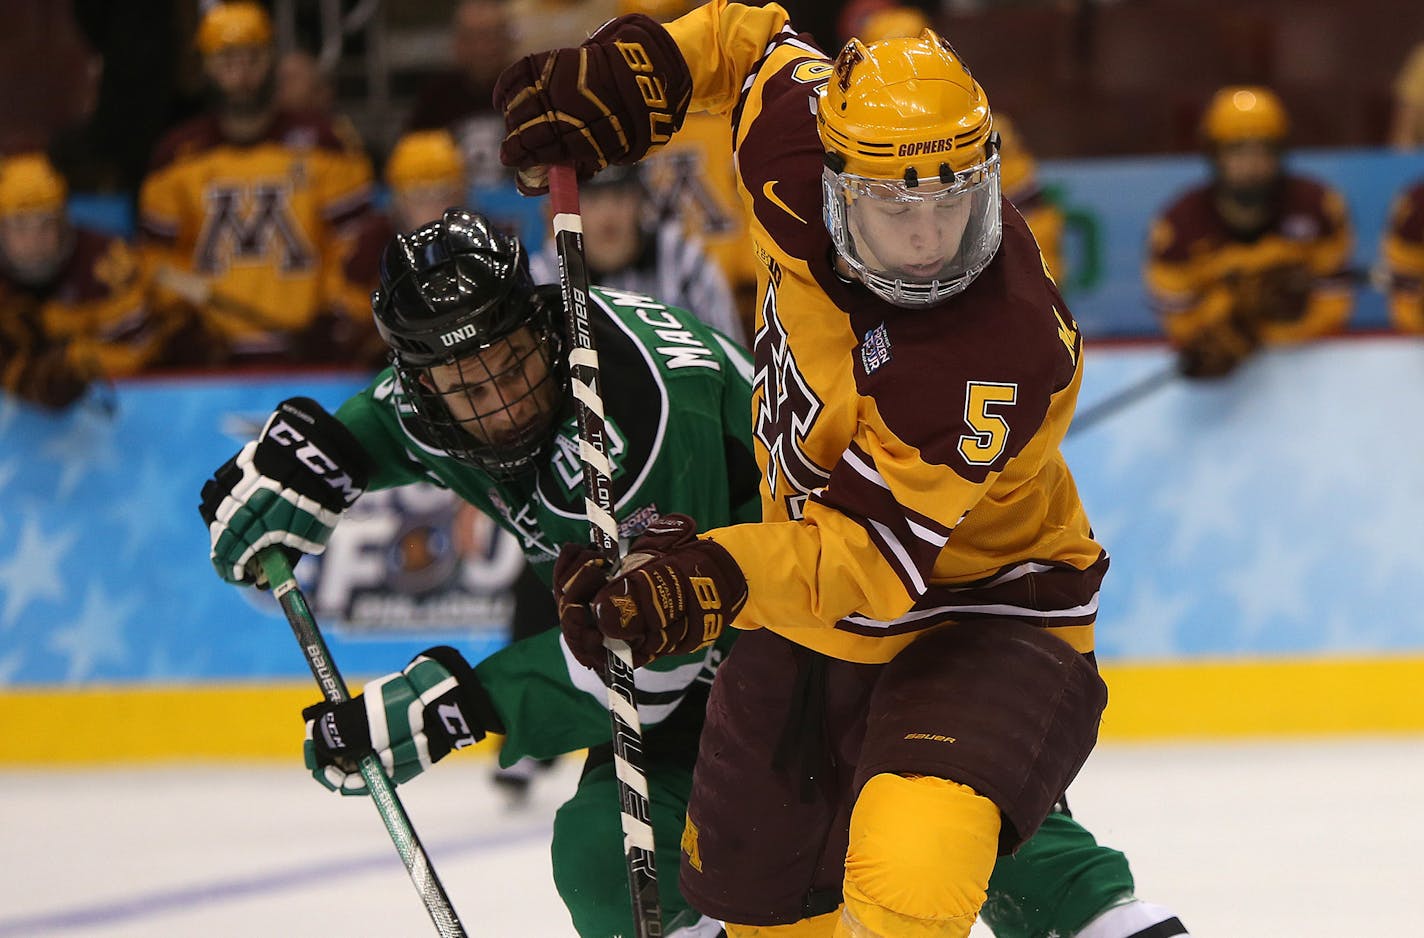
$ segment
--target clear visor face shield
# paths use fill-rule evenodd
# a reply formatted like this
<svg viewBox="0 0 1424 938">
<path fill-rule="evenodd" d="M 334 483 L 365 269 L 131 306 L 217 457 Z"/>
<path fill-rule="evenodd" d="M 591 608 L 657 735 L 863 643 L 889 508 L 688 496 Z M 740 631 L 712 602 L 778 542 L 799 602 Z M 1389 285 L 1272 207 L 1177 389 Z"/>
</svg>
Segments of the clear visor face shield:
<svg viewBox="0 0 1424 938">
<path fill-rule="evenodd" d="M 946 180 L 930 177 L 913 186 L 904 180 L 869 178 L 823 169 L 823 197 L 825 220 L 837 253 L 871 291 L 894 305 L 910 308 L 933 305 L 965 289 L 993 259 L 1002 237 L 999 158 L 996 152 L 985 161 Z"/>
<path fill-rule="evenodd" d="M 565 397 L 562 370 L 558 365 L 558 342 L 526 326 L 471 353 L 422 366 L 398 365 L 401 381 L 420 423 L 434 445 L 452 457 L 503 479 L 529 471 L 561 421 Z"/>
</svg>

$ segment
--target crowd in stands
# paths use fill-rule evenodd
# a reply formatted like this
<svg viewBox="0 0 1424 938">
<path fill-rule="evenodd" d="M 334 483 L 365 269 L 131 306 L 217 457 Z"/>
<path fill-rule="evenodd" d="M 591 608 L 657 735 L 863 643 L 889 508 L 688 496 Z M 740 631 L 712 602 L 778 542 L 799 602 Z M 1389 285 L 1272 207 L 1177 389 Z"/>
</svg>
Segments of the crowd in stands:
<svg viewBox="0 0 1424 938">
<path fill-rule="evenodd" d="M 508 183 L 497 155 L 504 123 L 491 104 L 491 89 L 502 68 L 533 47 L 574 43 L 607 17 L 634 11 L 667 21 L 695 5 L 682 0 L 461 0 L 451 5 L 449 70 L 434 77 L 416 99 L 378 177 L 370 148 L 337 109 L 335 86 L 312 54 L 278 48 L 269 10 L 252 0 L 236 0 L 195 10 L 190 41 L 201 63 L 205 103 L 200 112 L 169 127 L 152 149 L 137 195 L 137 236 L 133 243 L 74 224 L 67 214 L 68 183 L 50 156 L 64 140 L 48 114 L 38 134 L 3 128 L 0 157 L 0 383 L 10 394 L 52 409 L 71 405 L 89 386 L 160 368 L 198 369 L 314 365 L 375 368 L 385 355 L 368 311 L 380 252 L 391 235 L 435 218 L 446 206 L 470 204 L 479 187 Z M 1200 109 L 1200 139 L 1212 169 L 1210 182 L 1164 206 L 1151 232 L 1145 281 L 1186 375 L 1224 375 L 1257 347 L 1329 335 L 1346 327 L 1355 286 L 1368 277 L 1349 268 L 1354 237 L 1340 194 L 1326 181 L 1292 175 L 1282 165 L 1292 125 L 1285 103 L 1267 87 L 1242 85 L 1223 89 Z M 740 342 L 749 342 L 754 326 L 755 263 L 724 148 L 732 129 L 727 118 L 696 113 L 671 145 L 637 166 L 610 171 L 587 187 L 584 199 L 590 265 L 597 280 L 686 306 Z M 1383 236 L 1379 282 L 1388 290 L 1391 320 L 1400 330 L 1424 331 L 1424 183 L 1424 177 L 1400 193 Z M 1063 215 L 1039 185 L 1028 143 L 1001 112 L 1002 186 L 1039 237 L 1049 269 L 1061 275 Z M 917 33 L 934 19 L 933 5 L 903 6 L 884 0 L 858 0 L 836 6 L 837 42 L 853 33 L 867 41 Z M 1388 145 L 1424 147 L 1424 47 L 1421 43 L 1399 70 Z M 536 276 L 556 277 L 553 256 L 534 257 Z"/>
</svg>

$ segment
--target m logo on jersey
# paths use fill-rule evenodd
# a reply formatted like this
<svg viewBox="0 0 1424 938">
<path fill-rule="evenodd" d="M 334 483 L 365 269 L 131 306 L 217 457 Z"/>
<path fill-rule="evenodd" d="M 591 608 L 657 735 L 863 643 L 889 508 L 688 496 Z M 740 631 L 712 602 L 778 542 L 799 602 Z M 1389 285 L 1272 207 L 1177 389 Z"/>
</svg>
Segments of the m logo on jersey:
<svg viewBox="0 0 1424 938">
<path fill-rule="evenodd" d="M 816 464 L 803 450 L 803 443 L 823 407 L 799 371 L 790 349 L 786 331 L 779 320 L 776 308 L 776 291 L 773 285 L 768 288 L 762 307 L 763 325 L 755 337 L 757 371 L 753 379 L 756 398 L 755 435 L 767 450 L 765 477 L 773 496 L 784 499 L 790 518 L 800 519 L 809 494 L 827 483 L 830 473 Z"/>
<path fill-rule="evenodd" d="M 275 261 L 279 270 L 286 273 L 308 269 L 314 264 L 314 253 L 301 234 L 290 210 L 289 189 L 284 185 L 262 182 L 250 186 L 214 184 L 204 190 L 206 208 L 204 226 L 198 239 L 194 257 L 196 271 L 208 274 L 220 274 L 234 263 Z"/>
</svg>

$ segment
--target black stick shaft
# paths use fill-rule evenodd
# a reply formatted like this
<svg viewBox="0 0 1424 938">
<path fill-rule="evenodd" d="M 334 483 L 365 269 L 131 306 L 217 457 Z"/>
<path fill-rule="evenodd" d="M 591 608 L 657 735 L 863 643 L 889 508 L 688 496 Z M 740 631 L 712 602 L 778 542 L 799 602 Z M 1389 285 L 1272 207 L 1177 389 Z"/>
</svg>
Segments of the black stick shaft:
<svg viewBox="0 0 1424 938">
<path fill-rule="evenodd" d="M 362 759 L 359 767 L 368 789 L 390 836 L 439 934 L 444 938 L 465 938 L 466 934 L 417 834 L 377 756 L 373 754 Z M 269 548 L 259 554 L 259 563 L 303 649 L 311 673 L 329 702 L 340 703 L 350 699 L 350 695 L 291 570 L 291 566 L 280 549 Z"/>
<path fill-rule="evenodd" d="M 550 192 L 554 215 L 553 221 L 570 352 L 570 377 L 576 405 L 587 514 L 592 545 L 616 568 L 620 553 L 618 528 L 615 516 L 597 353 L 589 320 L 587 266 L 584 258 L 576 174 L 571 166 L 550 166 Z M 662 938 L 653 834 L 646 776 L 643 769 L 641 726 L 637 710 L 632 658 L 627 643 L 607 640 L 607 665 L 616 775 L 619 785 L 627 869 L 637 938 Z"/>
</svg>

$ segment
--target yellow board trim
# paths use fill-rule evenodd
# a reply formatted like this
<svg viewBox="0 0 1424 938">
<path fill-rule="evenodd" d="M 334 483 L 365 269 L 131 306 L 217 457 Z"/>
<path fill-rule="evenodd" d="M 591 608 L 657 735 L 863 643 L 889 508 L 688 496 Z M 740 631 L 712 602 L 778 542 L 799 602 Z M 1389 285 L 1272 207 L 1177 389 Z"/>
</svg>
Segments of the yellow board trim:
<svg viewBox="0 0 1424 938">
<path fill-rule="evenodd" d="M 1111 695 L 1099 737 L 1111 741 L 1424 732 L 1424 657 L 1403 658 L 1172 662 L 1158 664 L 1099 662 Z"/>
<path fill-rule="evenodd" d="M 1111 690 L 1100 736 L 1104 741 L 1131 741 L 1424 732 L 1424 657 L 1407 658 L 1136 663 L 1103 662 L 1101 668 Z M 300 765 L 303 730 L 300 711 L 319 697 L 311 683 L 286 684 L 211 684 L 161 687 L 129 686 L 11 690 L 0 693 L 0 765 L 136 762 L 164 760 L 288 760 Z M 473 750 L 487 757 L 497 752 L 498 739 L 490 736 Z"/>
<path fill-rule="evenodd" d="M 285 760 L 301 766 L 304 731 L 301 709 L 322 699 L 319 690 L 310 681 L 287 684 L 210 684 L 156 687 L 144 685 L 0 691 L 0 765 L 137 762 L 167 760 Z M 489 755 L 497 752 L 498 740 L 488 737 L 470 750 Z"/>
</svg>

